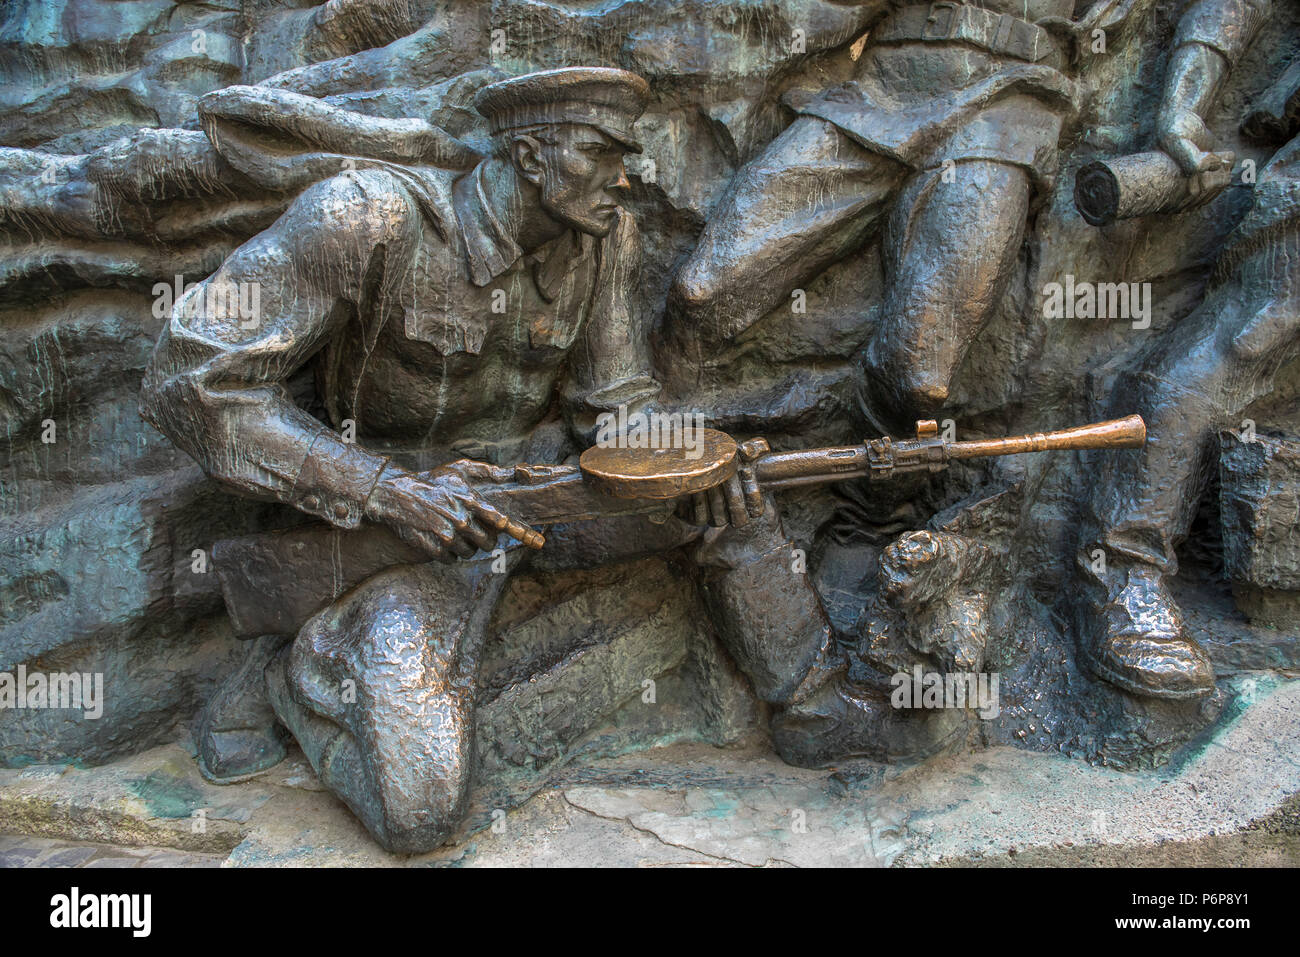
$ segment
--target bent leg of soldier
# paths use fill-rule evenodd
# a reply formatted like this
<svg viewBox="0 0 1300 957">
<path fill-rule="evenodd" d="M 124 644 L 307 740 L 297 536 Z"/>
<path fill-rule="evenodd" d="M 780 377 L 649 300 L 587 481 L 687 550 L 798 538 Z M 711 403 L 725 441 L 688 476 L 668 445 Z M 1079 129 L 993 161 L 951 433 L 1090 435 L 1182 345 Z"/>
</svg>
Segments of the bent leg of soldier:
<svg viewBox="0 0 1300 957">
<path fill-rule="evenodd" d="M 426 852 L 444 841 L 461 819 L 473 769 L 475 685 L 481 648 L 488 621 L 510 574 L 493 572 L 493 559 L 455 563 L 396 566 L 368 579 L 308 621 L 292 645 L 267 669 L 268 685 L 276 713 L 293 732 L 323 783 L 342 799 L 386 849 L 402 853 Z M 513 568 L 522 549 L 506 552 Z"/>
<path fill-rule="evenodd" d="M 726 649 L 753 684 L 756 694 L 776 709 L 771 726 L 774 747 L 785 761 L 798 766 L 815 767 L 858 756 L 884 761 L 915 759 L 938 751 L 963 733 L 965 715 L 950 709 L 908 713 L 891 707 L 888 693 L 849 684 L 845 657 L 837 648 L 829 620 L 804 566 L 804 560 L 783 532 L 778 512 L 769 498 L 762 515 L 742 528 L 708 529 L 692 553 L 700 570 L 705 600 Z"/>
<path fill-rule="evenodd" d="M 1197 697 L 1213 690 L 1214 674 L 1208 657 L 1188 633 L 1165 580 L 1177 572 L 1176 546 L 1185 538 L 1215 465 L 1218 428 L 1238 427 L 1245 407 L 1269 392 L 1278 369 L 1300 351 L 1300 283 L 1283 272 L 1300 251 L 1295 247 L 1290 257 L 1266 250 L 1245 263 L 1232 281 L 1212 291 L 1201 306 L 1172 329 L 1136 371 L 1120 374 L 1111 401 L 1112 412 L 1140 413 L 1147 422 L 1147 443 L 1141 450 L 1101 453 L 1078 563 L 1082 585 L 1074 610 L 1082 660 L 1100 677 L 1135 694 L 1172 699 Z"/>
<path fill-rule="evenodd" d="M 859 406 L 867 427 L 892 434 L 905 433 L 916 418 L 929 418 L 946 403 L 955 376 L 973 340 L 991 316 L 1012 274 L 1026 224 L 1030 195 L 1030 176 L 1020 167 L 989 161 L 962 161 L 945 172 L 929 169 L 916 176 L 904 189 L 886 223 L 881 245 L 886 284 L 879 323 L 862 357 L 863 389 Z"/>
<path fill-rule="evenodd" d="M 789 293 L 862 244 L 908 170 L 902 164 L 861 147 L 824 120 L 803 115 L 735 175 L 724 197 L 714 206 L 695 250 L 676 276 L 670 294 L 669 318 L 679 327 L 671 330 L 678 342 L 713 345 L 728 340 L 777 306 Z"/>
</svg>

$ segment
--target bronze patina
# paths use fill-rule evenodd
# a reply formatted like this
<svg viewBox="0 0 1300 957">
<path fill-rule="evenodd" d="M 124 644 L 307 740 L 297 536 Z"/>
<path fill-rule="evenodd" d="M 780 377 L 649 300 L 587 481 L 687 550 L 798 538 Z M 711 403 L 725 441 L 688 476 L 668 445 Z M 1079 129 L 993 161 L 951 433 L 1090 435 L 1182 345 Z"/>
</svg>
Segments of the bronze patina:
<svg viewBox="0 0 1300 957">
<path fill-rule="evenodd" d="M 1191 744 L 1300 668 L 1300 28 L 1296 0 L 441 0 L 191 4 L 63 0 L 0 5 L 0 607 L 0 766 L 108 764 L 193 733 L 197 771 L 220 785 L 262 774 L 299 746 L 317 779 L 391 852 L 422 853 L 483 826 L 572 770 L 576 781 L 611 756 L 638 776 L 637 753 L 670 744 L 767 749 L 798 767 L 825 767 L 875 822 L 886 764 L 1004 745 L 1141 771 L 1183 757 Z M 9 705 L 9 672 L 54 666 L 108 677 L 102 721 Z M 920 671 L 1002 689 L 990 707 L 894 700 L 897 679 Z M 925 824 L 910 820 L 897 839 L 926 854 Z M 669 790 L 703 780 L 674 772 L 652 777 Z"/>
</svg>

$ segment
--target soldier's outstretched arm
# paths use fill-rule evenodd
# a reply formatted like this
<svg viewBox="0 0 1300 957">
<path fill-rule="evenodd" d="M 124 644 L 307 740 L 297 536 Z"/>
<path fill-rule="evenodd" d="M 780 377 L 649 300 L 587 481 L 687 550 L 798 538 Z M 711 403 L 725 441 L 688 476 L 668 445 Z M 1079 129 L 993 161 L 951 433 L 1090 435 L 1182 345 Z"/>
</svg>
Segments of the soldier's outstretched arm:
<svg viewBox="0 0 1300 957">
<path fill-rule="evenodd" d="M 191 456 L 216 480 L 235 493 L 283 502 L 344 529 L 356 528 L 365 519 L 386 524 L 433 557 L 467 556 L 492 545 L 509 520 L 477 496 L 463 475 L 451 470 L 413 476 L 343 437 L 295 405 L 285 384 L 353 315 L 364 311 L 388 277 L 401 275 L 403 262 L 419 240 L 419 212 L 410 196 L 382 171 L 343 174 L 307 189 L 275 224 L 234 252 L 215 273 L 176 303 L 146 374 L 141 403 L 143 416 Z"/>
<path fill-rule="evenodd" d="M 276 223 L 237 249 L 212 276 L 195 286 L 175 304 L 145 376 L 141 405 L 143 416 L 191 456 L 220 484 L 239 494 L 282 501 L 344 527 L 354 527 L 361 520 L 361 505 L 386 461 L 349 443 L 294 404 L 285 384 L 339 328 L 359 300 L 378 251 L 393 246 L 409 214 L 401 194 L 384 194 L 375 182 L 356 174 L 336 177 L 307 189 Z"/>
</svg>

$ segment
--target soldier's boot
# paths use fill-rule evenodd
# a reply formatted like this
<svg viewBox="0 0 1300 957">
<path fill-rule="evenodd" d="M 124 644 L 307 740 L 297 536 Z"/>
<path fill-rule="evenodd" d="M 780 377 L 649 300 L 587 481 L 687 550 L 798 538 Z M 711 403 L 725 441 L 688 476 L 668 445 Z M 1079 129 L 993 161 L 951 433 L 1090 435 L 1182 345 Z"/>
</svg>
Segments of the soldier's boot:
<svg viewBox="0 0 1300 957">
<path fill-rule="evenodd" d="M 268 664 L 289 640 L 279 635 L 268 635 L 245 642 L 244 657 L 233 673 L 226 678 L 201 710 L 195 731 L 199 768 L 204 777 L 216 783 L 232 783 L 269 769 L 285 758 L 289 732 L 277 719 L 267 694 L 265 671 Z"/>
<path fill-rule="evenodd" d="M 1081 559 L 1082 589 L 1074 607 L 1081 662 L 1097 677 L 1135 695 L 1172 700 L 1200 697 L 1214 690 L 1214 673 L 1208 655 L 1186 631 L 1184 621 L 1159 568 L 1139 562 L 1113 564 L 1105 573 L 1096 573 Z"/>
<path fill-rule="evenodd" d="M 721 638 L 732 657 L 750 679 L 758 696 L 776 708 L 771 727 L 774 746 L 782 759 L 795 766 L 818 767 L 839 760 L 860 757 L 894 761 L 918 758 L 934 753 L 963 736 L 966 725 L 964 712 L 894 710 L 888 694 L 852 686 L 847 679 L 848 662 L 836 648 L 831 625 L 807 572 L 806 558 L 786 539 L 773 503 L 768 502 L 763 516 L 741 529 L 710 530 L 694 555 L 703 572 L 703 590 Z"/>
<path fill-rule="evenodd" d="M 849 759 L 863 758 L 884 763 L 904 763 L 916 761 L 945 751 L 965 741 L 969 724 L 966 712 L 958 707 L 927 710 L 894 708 L 889 690 L 851 683 L 843 672 L 802 700 L 793 702 L 772 719 L 773 745 L 786 763 L 813 769 Z"/>
<path fill-rule="evenodd" d="M 479 654 L 489 618 L 509 575 L 491 573 L 489 561 L 394 567 L 371 578 L 308 621 L 293 644 L 267 672 L 277 713 L 293 732 L 321 780 L 355 814 L 383 847 L 398 854 L 431 851 L 450 837 L 464 815 L 474 764 L 475 697 Z"/>
</svg>

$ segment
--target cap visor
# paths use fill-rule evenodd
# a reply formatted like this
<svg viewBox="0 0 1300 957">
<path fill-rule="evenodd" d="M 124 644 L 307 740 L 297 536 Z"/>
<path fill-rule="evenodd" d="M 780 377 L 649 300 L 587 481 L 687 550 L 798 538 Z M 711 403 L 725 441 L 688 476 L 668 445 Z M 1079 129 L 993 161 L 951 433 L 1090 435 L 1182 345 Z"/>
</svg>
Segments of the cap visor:
<svg viewBox="0 0 1300 957">
<path fill-rule="evenodd" d="M 591 125 L 620 144 L 627 148 L 627 150 L 633 153 L 639 154 L 643 152 L 643 147 L 639 142 L 628 135 L 603 124 L 593 123 Z"/>
</svg>

